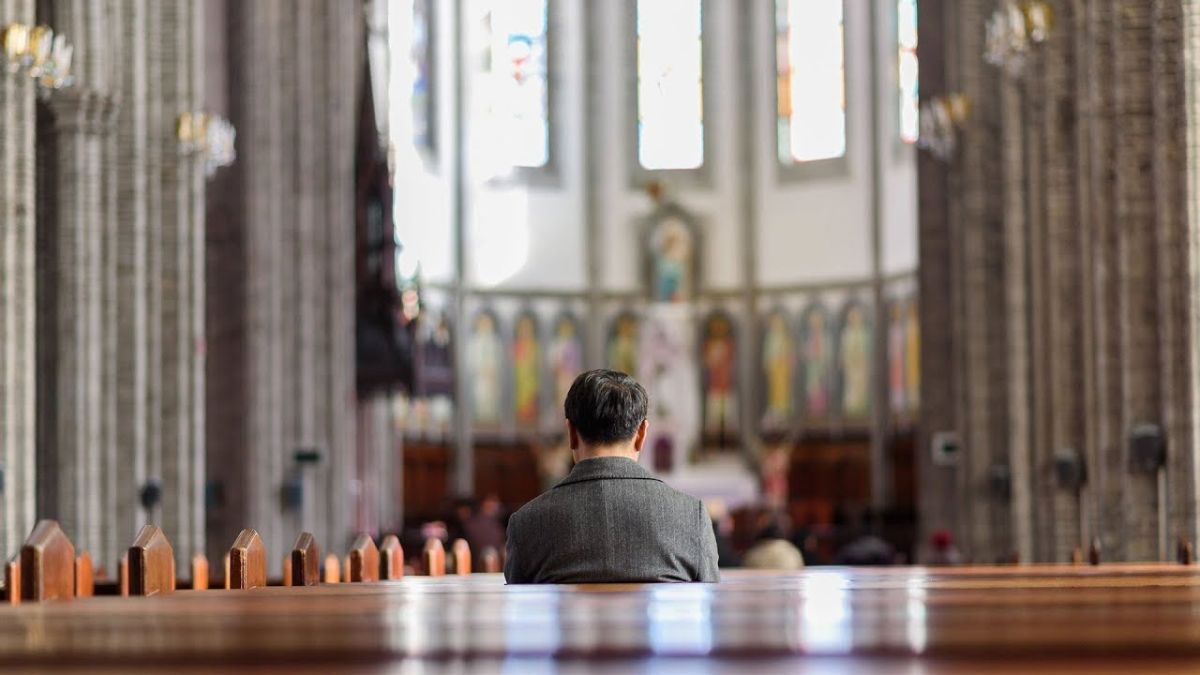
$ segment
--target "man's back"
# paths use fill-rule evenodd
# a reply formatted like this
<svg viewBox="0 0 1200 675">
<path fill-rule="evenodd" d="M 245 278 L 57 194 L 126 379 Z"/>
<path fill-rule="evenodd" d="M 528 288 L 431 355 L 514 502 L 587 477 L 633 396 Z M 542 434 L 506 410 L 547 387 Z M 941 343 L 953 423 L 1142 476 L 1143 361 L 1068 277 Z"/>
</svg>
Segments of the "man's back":
<svg viewBox="0 0 1200 675">
<path fill-rule="evenodd" d="M 505 573 L 508 583 L 579 583 L 697 581 L 718 582 L 716 541 L 708 514 L 699 500 L 671 489 L 631 459 L 620 457 L 597 457 L 580 461 L 565 480 L 515 513 L 509 522 Z"/>
</svg>

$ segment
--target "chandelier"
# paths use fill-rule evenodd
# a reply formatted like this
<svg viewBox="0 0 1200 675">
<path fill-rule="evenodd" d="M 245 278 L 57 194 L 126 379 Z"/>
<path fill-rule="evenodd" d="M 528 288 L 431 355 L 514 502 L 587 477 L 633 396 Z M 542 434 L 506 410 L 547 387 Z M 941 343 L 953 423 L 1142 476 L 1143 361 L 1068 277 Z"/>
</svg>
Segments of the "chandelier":
<svg viewBox="0 0 1200 675">
<path fill-rule="evenodd" d="M 55 35 L 51 28 L 44 25 L 30 26 L 19 23 L 9 23 L 0 30 L 0 53 L 5 70 L 11 74 L 28 76 L 33 79 L 42 95 L 72 85 L 74 81 L 71 71 L 74 47 L 69 43 L 64 35 Z"/>
<path fill-rule="evenodd" d="M 917 143 L 919 147 L 928 151 L 941 161 L 949 161 L 957 148 L 958 134 L 971 116 L 971 101 L 966 95 L 959 93 L 934 97 L 923 104 L 920 110 L 920 131 Z"/>
<path fill-rule="evenodd" d="M 206 176 L 211 177 L 218 169 L 231 165 L 236 159 L 236 130 L 229 120 L 219 116 L 200 112 L 185 112 L 178 116 L 176 122 L 176 134 L 182 153 L 188 155 L 200 155 L 204 162 Z"/>
<path fill-rule="evenodd" d="M 1032 46 L 1046 41 L 1053 27 L 1054 19 L 1052 7 L 1043 0 L 1010 0 L 1005 5 L 993 13 L 986 26 L 985 60 L 990 64 L 1002 68 L 1012 77 L 1019 77 L 1025 66 Z"/>
</svg>

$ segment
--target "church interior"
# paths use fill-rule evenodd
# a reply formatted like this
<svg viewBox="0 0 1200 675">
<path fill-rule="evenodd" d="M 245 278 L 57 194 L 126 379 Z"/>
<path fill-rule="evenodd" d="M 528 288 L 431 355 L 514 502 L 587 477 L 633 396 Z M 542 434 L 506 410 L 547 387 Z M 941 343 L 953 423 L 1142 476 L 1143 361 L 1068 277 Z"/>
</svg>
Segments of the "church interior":
<svg viewBox="0 0 1200 675">
<path fill-rule="evenodd" d="M 0 562 L 0 666 L 121 673 L 230 668 L 252 672 L 998 672 L 1194 672 L 1200 617 L 1200 106 L 1200 0 L 0 0 Z M 564 479 L 574 464 L 562 406 L 576 375 L 599 367 L 632 375 L 649 393 L 648 433 L 638 462 L 666 485 L 703 501 L 720 553 L 721 584 L 504 585 L 505 523 L 511 514 Z"/>
</svg>

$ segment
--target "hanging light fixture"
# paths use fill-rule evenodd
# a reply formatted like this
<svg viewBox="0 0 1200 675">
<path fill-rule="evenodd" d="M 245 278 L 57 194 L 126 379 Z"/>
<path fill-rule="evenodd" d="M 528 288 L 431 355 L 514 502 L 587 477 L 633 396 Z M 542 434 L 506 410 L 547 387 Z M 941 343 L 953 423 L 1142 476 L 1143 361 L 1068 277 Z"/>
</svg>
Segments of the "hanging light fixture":
<svg viewBox="0 0 1200 675">
<path fill-rule="evenodd" d="M 73 85 L 74 79 L 71 73 L 74 48 L 64 35 L 56 35 L 50 27 L 45 25 L 29 26 L 19 23 L 9 23 L 0 30 L 0 54 L 3 58 L 5 70 L 10 74 L 27 76 L 33 79 L 42 95 L 48 95 L 50 92 Z"/>
<path fill-rule="evenodd" d="M 228 120 L 222 117 L 201 112 L 185 112 L 178 116 L 176 122 L 176 135 L 179 142 L 181 154 L 200 154 L 204 161 L 206 175 L 210 177 L 219 169 L 231 165 L 236 159 L 236 129 Z"/>
<path fill-rule="evenodd" d="M 1054 24 L 1053 8 L 1043 0 L 1011 0 L 993 13 L 986 25 L 985 60 L 992 65 L 1003 68 L 1011 77 L 1021 76 L 1033 45 L 1043 44 L 1048 38 Z"/>
<path fill-rule="evenodd" d="M 970 98 L 960 93 L 934 97 L 920 107 L 920 131 L 918 139 L 918 147 L 927 150 L 941 161 L 949 161 L 957 150 L 958 134 L 970 118 L 972 107 Z"/>
</svg>

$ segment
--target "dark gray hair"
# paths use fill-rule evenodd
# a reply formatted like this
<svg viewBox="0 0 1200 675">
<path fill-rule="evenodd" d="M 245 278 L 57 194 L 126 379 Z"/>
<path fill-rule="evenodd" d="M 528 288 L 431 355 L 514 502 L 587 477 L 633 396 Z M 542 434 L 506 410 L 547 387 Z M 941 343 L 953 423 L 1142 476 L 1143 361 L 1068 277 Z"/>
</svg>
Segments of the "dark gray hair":
<svg viewBox="0 0 1200 675">
<path fill-rule="evenodd" d="M 611 370 L 597 369 L 580 374 L 569 389 L 564 405 L 565 416 L 576 429 L 581 439 L 589 444 L 606 445 L 627 441 L 633 438 L 642 422 L 647 418 L 648 398 L 646 391 L 639 383 L 627 374 Z"/>
</svg>

